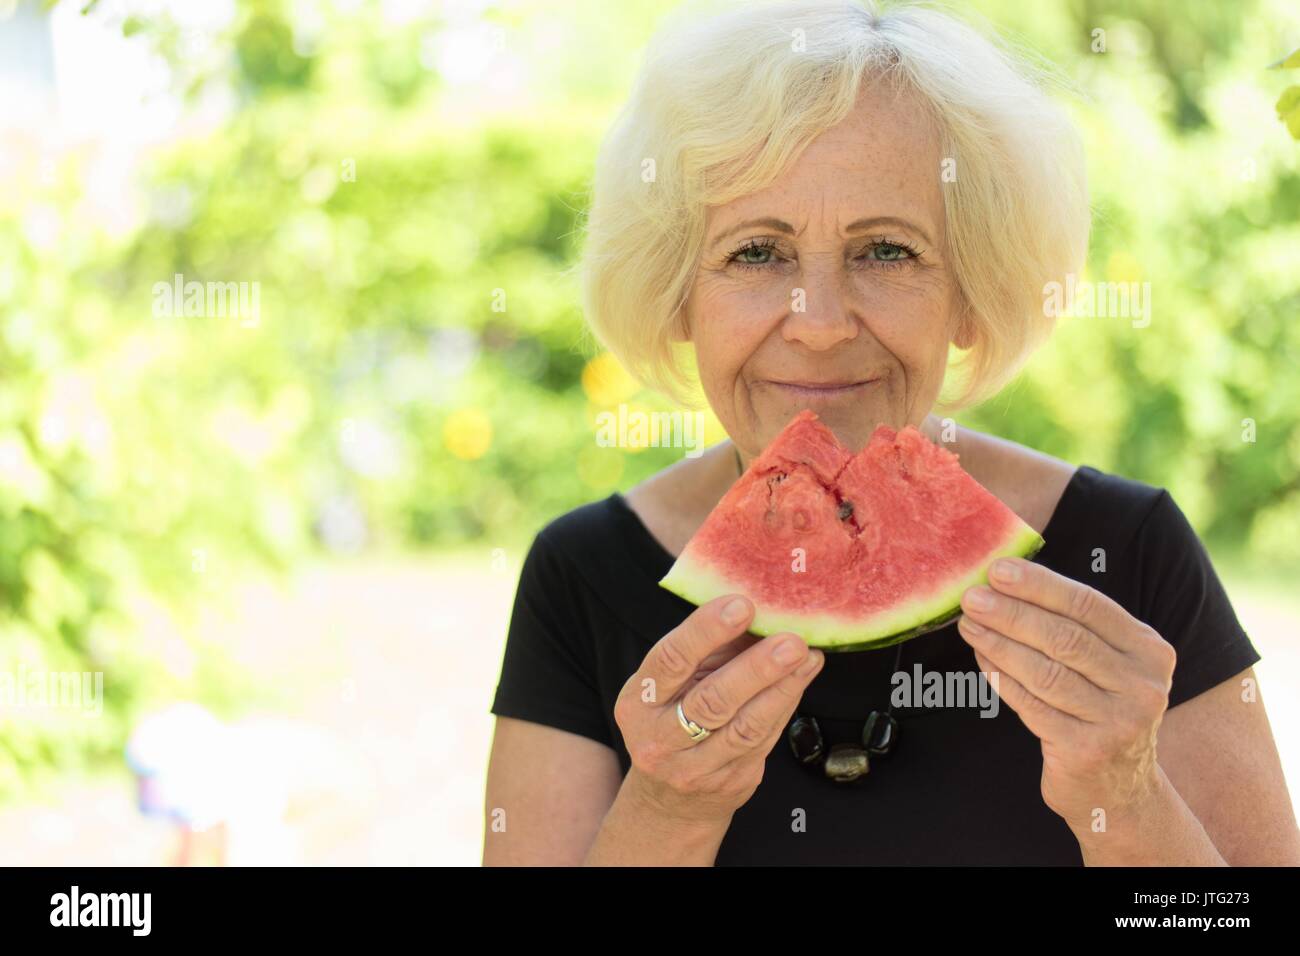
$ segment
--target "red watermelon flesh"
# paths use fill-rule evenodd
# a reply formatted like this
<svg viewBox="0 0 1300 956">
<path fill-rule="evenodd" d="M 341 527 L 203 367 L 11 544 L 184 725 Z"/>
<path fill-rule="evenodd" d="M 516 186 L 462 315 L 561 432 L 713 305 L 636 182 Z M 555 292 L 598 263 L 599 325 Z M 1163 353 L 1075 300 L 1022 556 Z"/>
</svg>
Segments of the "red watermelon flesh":
<svg viewBox="0 0 1300 956">
<path fill-rule="evenodd" d="M 931 442 L 911 425 L 897 432 L 881 424 L 860 453 L 851 456 L 811 410 L 796 416 L 725 495 L 683 551 L 660 585 L 699 605 L 730 592 L 745 594 L 758 609 L 750 631 L 763 635 L 790 630 L 823 650 L 859 650 L 888 646 L 948 624 L 959 615 L 962 592 L 985 581 L 988 565 L 1000 555 L 1031 557 L 1045 544 L 1041 536 L 960 468 L 957 455 Z"/>
</svg>

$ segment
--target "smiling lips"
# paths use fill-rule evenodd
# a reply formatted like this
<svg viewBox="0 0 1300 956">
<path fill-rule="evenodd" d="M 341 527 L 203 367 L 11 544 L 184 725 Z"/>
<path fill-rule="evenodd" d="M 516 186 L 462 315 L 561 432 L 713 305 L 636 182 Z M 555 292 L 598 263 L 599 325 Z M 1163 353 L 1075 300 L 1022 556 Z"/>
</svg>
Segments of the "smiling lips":
<svg viewBox="0 0 1300 956">
<path fill-rule="evenodd" d="M 827 398 L 850 394 L 879 380 L 874 378 L 865 380 L 842 382 L 783 381 L 771 380 L 768 383 L 788 393 L 809 398 L 822 397 Z"/>
</svg>

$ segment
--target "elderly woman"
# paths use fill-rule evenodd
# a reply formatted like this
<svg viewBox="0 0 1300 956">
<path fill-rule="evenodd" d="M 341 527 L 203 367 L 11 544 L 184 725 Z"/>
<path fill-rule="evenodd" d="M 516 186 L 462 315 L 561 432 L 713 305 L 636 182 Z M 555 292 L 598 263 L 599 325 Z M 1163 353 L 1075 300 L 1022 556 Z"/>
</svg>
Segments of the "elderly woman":
<svg viewBox="0 0 1300 956">
<path fill-rule="evenodd" d="M 630 489 L 557 518 L 537 536 L 523 567 L 493 712 L 498 717 L 487 785 L 486 864 L 1300 864 L 1297 826 L 1251 666 L 1259 660 L 1190 524 L 1166 491 L 959 427 L 953 436 L 932 409 L 964 407 L 996 392 L 1052 327 L 1044 289 L 1082 267 L 1090 225 L 1083 159 L 1074 129 L 1029 72 L 968 26 L 935 11 L 904 6 L 887 13 L 843 1 L 772 4 L 679 21 L 660 34 L 599 156 L 583 263 L 588 319 L 604 344 L 645 381 L 675 394 L 695 380 L 731 439 Z M 694 607 L 656 584 L 749 461 L 803 408 L 812 408 L 848 448 L 862 447 L 877 424 L 913 425 L 958 454 L 965 470 L 1047 539 L 1036 559 L 996 561 L 988 585 L 965 591 L 960 621 L 885 651 L 824 655 L 795 634 L 747 635 L 755 608 L 739 594 Z M 852 784 L 809 772 L 789 743 L 794 718 L 816 719 L 827 744 L 858 741 L 872 711 L 889 711 L 898 724 L 893 749 Z M 1003 708 L 889 706 L 896 672 L 995 675 Z M 956 395 L 937 407 L 946 376 Z"/>
</svg>

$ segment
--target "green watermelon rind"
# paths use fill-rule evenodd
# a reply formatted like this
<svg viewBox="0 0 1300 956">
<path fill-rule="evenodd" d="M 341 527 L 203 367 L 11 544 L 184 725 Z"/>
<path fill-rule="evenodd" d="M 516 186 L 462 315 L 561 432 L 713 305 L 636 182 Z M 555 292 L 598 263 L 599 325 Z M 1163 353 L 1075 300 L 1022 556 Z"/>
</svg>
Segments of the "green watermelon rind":
<svg viewBox="0 0 1300 956">
<path fill-rule="evenodd" d="M 884 619 L 865 623 L 850 622 L 835 615 L 769 611 L 760 607 L 748 631 L 761 636 L 790 632 L 799 635 L 811 646 L 827 652 L 842 652 L 872 650 L 892 646 L 945 626 L 961 615 L 960 598 L 968 588 L 987 583 L 987 568 L 998 557 L 1032 558 L 1044 545 L 1044 538 L 1027 525 L 1023 525 L 1006 545 L 992 550 L 979 562 L 976 570 L 938 588 L 935 596 L 894 607 Z M 696 605 L 702 605 L 724 594 L 745 594 L 744 587 L 731 582 L 703 564 L 687 551 L 679 558 L 659 585 Z"/>
</svg>

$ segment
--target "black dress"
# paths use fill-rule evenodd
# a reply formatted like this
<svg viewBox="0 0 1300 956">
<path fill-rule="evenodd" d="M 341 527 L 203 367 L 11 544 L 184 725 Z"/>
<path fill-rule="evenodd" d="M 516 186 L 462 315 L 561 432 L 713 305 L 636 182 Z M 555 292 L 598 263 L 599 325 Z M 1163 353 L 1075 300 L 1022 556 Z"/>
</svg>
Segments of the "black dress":
<svg viewBox="0 0 1300 956">
<path fill-rule="evenodd" d="M 1027 865 L 1081 865 L 1079 846 L 1062 820 L 1042 803 L 1040 743 L 1008 706 L 982 707 L 928 707 L 913 698 L 911 706 L 893 709 L 900 728 L 895 752 L 872 759 L 870 773 L 851 784 L 837 784 L 798 765 L 783 738 L 769 755 L 762 782 L 751 799 L 736 812 L 716 864 Z M 537 535 L 523 565 L 492 713 L 542 724 L 589 737 L 614 749 L 625 774 L 631 763 L 612 713 L 616 696 L 652 646 L 695 608 L 657 585 L 673 561 L 618 493 L 561 516 Z M 1241 626 L 1197 535 L 1167 491 L 1083 465 L 1074 473 L 1043 535 L 1047 542 L 1034 561 L 1099 590 L 1158 631 L 1178 652 L 1169 705 L 1174 707 L 1243 672 L 1261 658 Z M 822 722 L 829 742 L 848 741 L 870 711 L 885 709 L 894 693 L 894 669 L 922 678 L 928 672 L 979 674 L 974 655 L 953 624 L 896 647 L 870 652 L 830 654 L 797 710 Z"/>
</svg>

